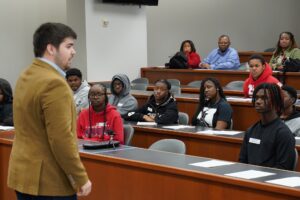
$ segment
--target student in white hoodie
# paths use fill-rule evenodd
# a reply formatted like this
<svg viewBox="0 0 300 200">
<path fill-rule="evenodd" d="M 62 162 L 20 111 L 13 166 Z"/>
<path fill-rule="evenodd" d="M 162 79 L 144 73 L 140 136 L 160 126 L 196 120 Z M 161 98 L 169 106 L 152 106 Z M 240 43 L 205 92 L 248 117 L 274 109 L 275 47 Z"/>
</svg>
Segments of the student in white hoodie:
<svg viewBox="0 0 300 200">
<path fill-rule="evenodd" d="M 70 68 L 66 73 L 66 79 L 73 92 L 74 102 L 76 107 L 76 111 L 77 115 L 79 114 L 81 110 L 89 107 L 88 94 L 90 87 L 86 80 L 82 80 L 82 74 L 80 70 L 76 68 Z"/>
</svg>

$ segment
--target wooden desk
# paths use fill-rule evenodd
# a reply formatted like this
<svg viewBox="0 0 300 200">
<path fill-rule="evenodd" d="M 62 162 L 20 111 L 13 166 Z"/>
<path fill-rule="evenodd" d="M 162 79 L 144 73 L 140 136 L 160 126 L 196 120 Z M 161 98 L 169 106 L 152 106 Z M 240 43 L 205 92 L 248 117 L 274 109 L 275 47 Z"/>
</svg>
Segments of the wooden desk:
<svg viewBox="0 0 300 200">
<path fill-rule="evenodd" d="M 230 104 L 233 110 L 233 129 L 236 130 L 242 130 L 244 131 L 252 125 L 257 121 L 259 120 L 259 116 L 255 109 L 253 107 L 251 102 L 245 102 L 241 101 L 231 100 L 227 99 Z M 199 95 L 197 94 L 189 94 L 183 93 L 179 95 L 175 95 L 176 100 L 179 111 L 184 112 L 188 114 L 191 122 L 191 119 L 195 113 L 198 106 L 199 99 Z M 145 104 L 149 97 L 153 92 L 149 91 L 144 91 L 132 90 L 132 95 L 137 99 L 139 107 Z M 300 102 L 299 102 L 296 107 L 299 111 L 300 109 Z"/>
<path fill-rule="evenodd" d="M 179 79 L 182 85 L 187 85 L 190 81 L 201 80 L 208 77 L 213 77 L 219 80 L 220 84 L 223 86 L 232 81 L 236 81 L 241 80 L 243 81 L 247 79 L 249 75 L 249 71 L 233 70 L 209 70 L 201 69 L 197 70 L 189 69 L 170 69 L 154 67 L 142 67 L 141 70 L 141 77 L 148 78 L 150 83 L 154 83 L 156 80 L 163 79 Z M 288 72 L 285 76 L 285 83 L 293 87 L 298 90 L 300 90 L 300 86 L 299 82 L 300 78 L 300 72 Z M 273 72 L 273 76 L 282 81 L 283 76 L 283 72 Z"/>
<path fill-rule="evenodd" d="M 117 199 L 131 200 L 142 199 L 148 200 L 153 199 L 167 200 L 171 199 L 175 200 L 184 199 L 188 200 L 193 199 L 229 199 L 236 200 L 242 198 L 245 200 L 267 200 L 300 199 L 300 187 L 293 188 L 271 184 L 264 181 L 293 176 L 300 177 L 300 173 L 274 169 L 242 164 L 237 163 L 233 165 L 214 168 L 201 168 L 188 165 L 191 163 L 206 161 L 210 159 L 204 158 L 149 150 L 137 148 L 129 148 L 127 149 L 94 153 L 90 153 L 80 150 L 80 155 L 83 163 L 86 168 L 93 185 L 92 193 L 87 197 L 79 198 L 85 200 L 93 200 L 104 199 L 108 200 Z M 0 133 L 0 142 L 1 164 L 7 163 L 1 169 L 1 189 L 0 198 L 4 200 L 12 200 L 16 199 L 12 190 L 8 189 L 6 185 L 7 165 L 11 147 L 12 140 L 4 138 Z M 256 170 L 275 173 L 276 175 L 258 179 L 249 180 L 231 177 L 223 174 L 246 170 Z"/>
<path fill-rule="evenodd" d="M 259 54 L 263 56 L 267 62 L 269 62 L 273 54 L 273 52 L 264 52 L 248 51 L 239 51 L 238 54 L 239 55 L 240 63 L 248 62 L 251 55 L 255 54 Z"/>
<path fill-rule="evenodd" d="M 160 126 L 154 126 L 150 127 L 144 126 L 138 126 L 130 122 L 134 128 L 135 132 L 132 141 L 132 145 L 138 147 L 145 148 L 149 148 L 150 145 L 159 140 L 171 138 L 172 139 L 178 139 L 184 142 L 187 148 L 186 154 L 191 155 L 200 156 L 218 159 L 237 162 L 239 157 L 240 150 L 245 132 L 241 132 L 240 134 L 232 136 L 220 135 L 213 135 L 201 134 L 201 131 L 206 130 L 210 130 L 212 129 L 202 127 L 188 128 L 176 130 L 167 129 Z M 298 151 L 298 161 L 300 158 L 300 140 L 296 140 L 296 147 Z M 299 161 L 297 167 L 297 171 L 300 171 L 300 161 Z"/>
</svg>

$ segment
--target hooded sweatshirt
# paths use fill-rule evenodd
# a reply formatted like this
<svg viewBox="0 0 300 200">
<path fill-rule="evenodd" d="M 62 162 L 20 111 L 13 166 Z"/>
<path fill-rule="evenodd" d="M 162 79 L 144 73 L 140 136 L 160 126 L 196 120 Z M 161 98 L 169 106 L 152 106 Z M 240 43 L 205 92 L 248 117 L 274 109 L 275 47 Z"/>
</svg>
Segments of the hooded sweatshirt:
<svg viewBox="0 0 300 200">
<path fill-rule="evenodd" d="M 74 92 L 74 100 L 76 108 L 76 113 L 79 114 L 79 112 L 83 109 L 88 108 L 89 104 L 88 98 L 88 94 L 90 87 L 88 83 L 84 80 L 81 84 L 79 88 Z"/>
<path fill-rule="evenodd" d="M 128 112 L 136 110 L 138 106 L 137 100 L 130 94 L 130 90 L 131 88 L 129 78 L 124 74 L 118 74 L 112 77 L 111 91 L 112 95 L 109 96 L 109 102 L 110 104 L 115 106 L 122 117 L 126 116 Z M 113 83 L 115 80 L 119 80 L 122 83 L 123 87 L 122 91 L 118 94 L 114 91 L 113 87 Z"/>
<path fill-rule="evenodd" d="M 143 117 L 144 115 L 155 116 L 155 122 L 158 124 L 177 124 L 178 122 L 178 111 L 176 102 L 173 96 L 169 94 L 168 98 L 164 102 L 160 104 L 156 104 L 156 103 L 154 95 L 151 95 L 148 101 L 144 106 L 140 108 L 135 112 L 129 112 L 125 118 L 125 120 L 134 121 L 144 121 Z"/>
<path fill-rule="evenodd" d="M 2 102 L 0 102 L 0 125 L 9 126 L 13 126 L 13 112 L 12 105 L 13 99 L 11 86 L 10 86 L 9 82 L 4 79 L 0 78 L 0 90 L 1 90 L 4 97 L 4 101 Z"/>
<path fill-rule="evenodd" d="M 282 84 L 276 78 L 272 76 L 272 70 L 268 63 L 264 64 L 266 65 L 264 70 L 260 76 L 259 76 L 257 80 L 254 80 L 251 73 L 249 73 L 249 77 L 246 80 L 244 84 L 243 89 L 245 97 L 251 97 L 254 91 L 254 90 L 259 84 L 264 83 L 273 83 L 278 84 L 281 88 Z"/>
<path fill-rule="evenodd" d="M 110 139 L 110 137 L 107 133 L 107 131 L 112 131 L 116 134 L 113 139 L 118 141 L 122 144 L 124 144 L 123 122 L 121 117 L 114 106 L 107 104 L 106 111 L 95 112 L 92 106 L 87 109 L 81 111 L 77 120 L 77 134 L 78 138 L 89 140 L 100 141 L 105 141 Z M 90 134 L 91 138 L 88 138 Z"/>
</svg>

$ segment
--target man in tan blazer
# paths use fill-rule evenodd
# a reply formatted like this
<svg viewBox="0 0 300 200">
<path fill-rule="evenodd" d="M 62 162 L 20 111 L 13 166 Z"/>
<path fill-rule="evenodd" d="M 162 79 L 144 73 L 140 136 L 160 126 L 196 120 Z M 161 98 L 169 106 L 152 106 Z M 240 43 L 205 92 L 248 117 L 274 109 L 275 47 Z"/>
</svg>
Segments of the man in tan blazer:
<svg viewBox="0 0 300 200">
<path fill-rule="evenodd" d="M 85 196 L 89 194 L 91 190 L 91 183 L 88 178 L 87 174 L 80 160 L 76 138 L 76 113 L 72 93 L 65 79 L 65 75 L 64 71 L 69 68 L 72 59 L 75 54 L 74 43 L 77 37 L 75 32 L 69 27 L 63 24 L 57 23 L 44 23 L 35 32 L 33 40 L 35 58 L 33 62 L 20 76 L 16 85 L 13 106 L 16 138 L 15 138 L 10 158 L 8 180 L 8 186 L 16 191 L 18 199 L 58 199 L 77 199 L 77 195 L 81 196 Z"/>
</svg>

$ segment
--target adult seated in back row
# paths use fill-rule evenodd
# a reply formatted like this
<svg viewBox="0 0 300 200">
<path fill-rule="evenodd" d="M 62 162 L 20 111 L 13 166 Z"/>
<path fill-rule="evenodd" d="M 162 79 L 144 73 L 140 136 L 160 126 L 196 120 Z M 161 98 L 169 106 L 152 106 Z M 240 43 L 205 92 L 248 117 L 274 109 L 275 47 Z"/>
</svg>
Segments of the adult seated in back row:
<svg viewBox="0 0 300 200">
<path fill-rule="evenodd" d="M 213 51 L 209 53 L 208 57 L 204 59 L 204 61 L 198 66 L 201 68 L 205 69 L 226 70 L 235 70 L 239 68 L 240 67 L 240 63 L 238 53 L 235 49 L 230 47 L 230 40 L 229 36 L 225 35 L 221 35 L 218 40 L 218 44 L 219 48 L 214 49 Z"/>
<path fill-rule="evenodd" d="M 294 36 L 291 32 L 282 32 L 279 37 L 279 40 L 278 40 L 276 49 L 270 61 L 270 63 L 271 67 L 275 70 L 282 70 L 285 61 L 290 58 L 295 59 L 300 59 L 300 50 L 297 46 Z"/>
<path fill-rule="evenodd" d="M 250 71 L 249 76 L 249 77 L 245 82 L 243 88 L 244 93 L 245 97 L 252 97 L 253 92 L 254 90 L 259 84 L 264 83 L 274 83 L 280 85 L 278 86 L 282 86 L 282 84 L 276 78 L 272 76 L 272 70 L 268 63 L 265 61 L 264 57 L 258 54 L 255 54 L 250 57 L 248 62 Z"/>
<path fill-rule="evenodd" d="M 129 112 L 125 118 L 123 119 L 130 121 L 154 122 L 158 124 L 177 124 L 178 122 L 178 111 L 176 101 L 174 97 L 172 95 L 170 91 L 171 87 L 171 84 L 166 80 L 158 80 L 160 81 L 156 81 L 154 89 L 154 94 L 149 97 L 149 99 L 145 105 L 144 105 L 136 111 L 134 112 Z"/>
<path fill-rule="evenodd" d="M 194 44 L 191 40 L 187 40 L 183 41 L 180 48 L 180 52 L 182 52 L 186 55 L 187 59 L 187 67 L 190 68 L 198 68 L 201 61 L 201 59 L 199 55 L 196 51 Z"/>
</svg>

